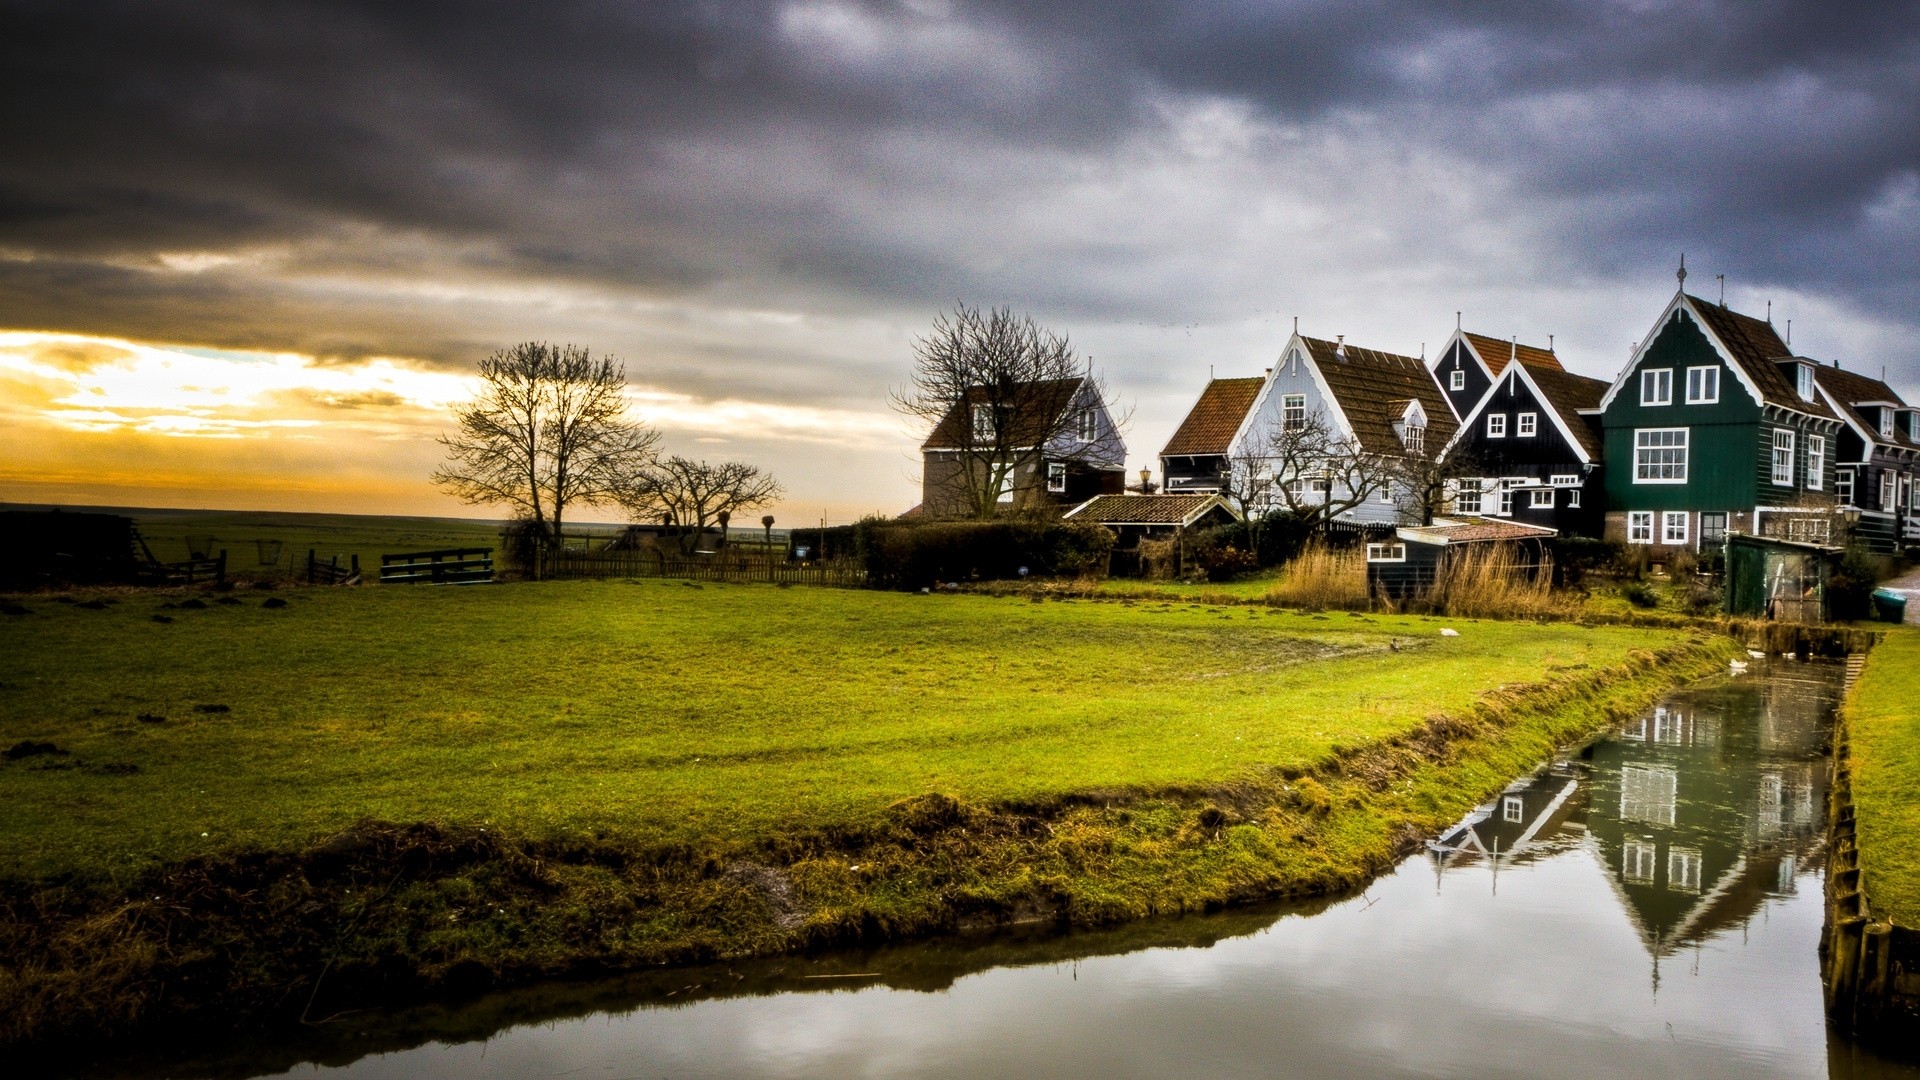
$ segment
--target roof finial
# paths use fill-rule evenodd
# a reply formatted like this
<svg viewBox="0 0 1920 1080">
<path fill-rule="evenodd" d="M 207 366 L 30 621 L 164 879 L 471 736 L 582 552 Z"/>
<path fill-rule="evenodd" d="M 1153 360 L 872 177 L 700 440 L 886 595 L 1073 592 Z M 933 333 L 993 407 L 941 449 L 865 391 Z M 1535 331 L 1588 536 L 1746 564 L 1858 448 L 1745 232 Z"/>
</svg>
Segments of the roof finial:
<svg viewBox="0 0 1920 1080">
<path fill-rule="evenodd" d="M 1293 332 L 1296 336 L 1298 333 L 1298 317 L 1297 315 L 1293 317 Z"/>
<path fill-rule="evenodd" d="M 1770 299 L 1766 301 L 1766 321 L 1771 325 L 1771 301 Z"/>
<path fill-rule="evenodd" d="M 1720 295 L 1719 296 L 1719 304 L 1723 309 L 1726 307 L 1725 286 L 1725 274 L 1718 274 L 1716 277 L 1719 284 Z"/>
<path fill-rule="evenodd" d="M 1687 273 L 1684 260 L 1684 253 L 1681 253 L 1679 266 L 1676 277 L 1679 283 L 1679 288 L 1683 293 Z"/>
<path fill-rule="evenodd" d="M 1462 311 L 1456 311 L 1456 332 L 1461 331 L 1461 323 Z"/>
<path fill-rule="evenodd" d="M 1510 337 L 1510 362 L 1517 361 L 1517 334 Z"/>
<path fill-rule="evenodd" d="M 1786 324 L 1785 343 L 1791 351 L 1791 319 L 1787 319 Z"/>
<path fill-rule="evenodd" d="M 1551 354 L 1554 350 L 1554 334 L 1549 334 L 1549 351 Z"/>
</svg>

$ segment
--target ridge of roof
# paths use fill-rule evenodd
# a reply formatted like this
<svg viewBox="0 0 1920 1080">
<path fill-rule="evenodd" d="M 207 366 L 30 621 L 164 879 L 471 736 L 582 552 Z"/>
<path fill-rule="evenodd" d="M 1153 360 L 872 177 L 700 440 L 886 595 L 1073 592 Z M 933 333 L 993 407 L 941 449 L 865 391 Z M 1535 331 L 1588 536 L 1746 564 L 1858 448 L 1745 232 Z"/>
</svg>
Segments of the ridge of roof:
<svg viewBox="0 0 1920 1080">
<path fill-rule="evenodd" d="M 1510 339 L 1501 339 L 1462 330 L 1461 334 L 1487 364 L 1495 376 L 1499 375 L 1511 360 L 1515 359 L 1532 368 L 1560 371 L 1565 370 L 1553 350 L 1516 342 Z"/>
<path fill-rule="evenodd" d="M 1392 402 L 1418 399 L 1427 417 L 1427 445 L 1443 445 L 1459 426 L 1452 408 L 1426 364 L 1417 358 L 1302 336 L 1311 358 L 1339 410 L 1345 415 L 1362 449 L 1375 454 L 1401 454 L 1406 451 L 1392 427 L 1405 409 L 1393 409 Z"/>
<path fill-rule="evenodd" d="M 1095 496 L 1063 514 L 1065 518 L 1083 518 L 1104 524 L 1127 525 L 1185 524 L 1203 515 L 1216 505 L 1225 509 L 1238 520 L 1241 516 L 1228 501 L 1213 493 L 1169 493 L 1165 494 L 1108 494 Z"/>
<path fill-rule="evenodd" d="M 1791 350 L 1770 323 L 1683 292 L 1683 297 L 1725 346 L 1729 354 L 1760 392 L 1763 405 L 1771 405 L 1826 419 L 1840 419 L 1824 403 L 1802 399 L 1778 367 L 1778 362 L 1792 358 Z"/>
</svg>

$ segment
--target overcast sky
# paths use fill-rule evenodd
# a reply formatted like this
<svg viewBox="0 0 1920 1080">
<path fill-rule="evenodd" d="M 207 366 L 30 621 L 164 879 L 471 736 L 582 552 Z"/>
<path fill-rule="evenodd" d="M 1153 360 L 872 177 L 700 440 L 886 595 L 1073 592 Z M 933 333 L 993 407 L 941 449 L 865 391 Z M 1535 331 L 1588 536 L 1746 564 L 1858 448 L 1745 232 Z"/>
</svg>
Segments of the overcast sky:
<svg viewBox="0 0 1920 1080">
<path fill-rule="evenodd" d="M 689 456 L 739 457 L 773 469 L 791 491 L 787 520 L 901 511 L 916 501 L 916 433 L 885 402 L 907 373 L 911 339 L 954 302 L 1013 306 L 1070 335 L 1132 407 L 1131 465 L 1149 464 L 1209 374 L 1259 374 L 1291 328 L 1398 352 L 1436 348 L 1454 325 L 1557 347 L 1570 368 L 1609 379 L 1670 297 L 1682 251 L 1696 291 L 1792 322 L 1795 351 L 1888 377 L 1911 398 L 1920 369 L 1920 4 L 1607 1 L 1080 4 L 900 2 L 122 4 L 0 1 L 0 416 L 18 453 L 0 464 L 0 499 L 464 513 L 426 484 L 445 411 L 482 355 L 528 338 L 575 342 L 624 359 L 643 415 Z"/>
</svg>

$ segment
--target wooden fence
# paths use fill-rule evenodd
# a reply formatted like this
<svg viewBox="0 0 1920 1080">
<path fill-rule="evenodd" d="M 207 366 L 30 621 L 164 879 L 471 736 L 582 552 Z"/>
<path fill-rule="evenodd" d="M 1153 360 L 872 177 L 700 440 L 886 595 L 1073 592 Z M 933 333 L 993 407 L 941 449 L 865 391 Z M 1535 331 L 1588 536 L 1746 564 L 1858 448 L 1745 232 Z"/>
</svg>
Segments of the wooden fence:
<svg viewBox="0 0 1920 1080">
<path fill-rule="evenodd" d="M 663 578 L 734 583 L 810 584 L 834 587 L 857 588 L 866 586 L 865 570 L 849 560 L 809 562 L 734 558 L 688 559 L 663 556 L 656 551 L 641 551 L 549 552 L 541 559 L 541 576 L 548 578 Z"/>
<path fill-rule="evenodd" d="M 310 548 L 304 575 L 308 584 L 345 585 L 359 585 L 361 578 L 358 556 L 353 554 L 347 563 L 343 564 L 339 555 L 330 556 L 328 560 L 320 560 L 315 550 Z"/>
<path fill-rule="evenodd" d="M 469 548 L 382 555 L 379 579 L 382 584 L 422 583 L 443 584 L 469 584 L 490 582 L 493 577 L 492 548 Z"/>
<path fill-rule="evenodd" d="M 141 565 L 138 579 L 146 583 L 162 585 L 189 585 L 206 582 L 221 582 L 225 580 L 227 560 L 227 550 L 221 549 L 215 554 L 172 563 L 151 562 Z"/>
</svg>

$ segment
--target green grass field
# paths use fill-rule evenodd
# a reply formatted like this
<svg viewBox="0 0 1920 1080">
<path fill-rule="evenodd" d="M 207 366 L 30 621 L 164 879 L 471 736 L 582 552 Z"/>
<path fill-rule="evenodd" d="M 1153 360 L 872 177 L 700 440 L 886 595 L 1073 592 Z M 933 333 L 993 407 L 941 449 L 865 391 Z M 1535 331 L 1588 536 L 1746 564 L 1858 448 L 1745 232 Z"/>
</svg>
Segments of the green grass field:
<svg viewBox="0 0 1920 1080">
<path fill-rule="evenodd" d="M 1158 789 L 1219 782 L 1255 765 L 1305 765 L 1467 707 L 1492 688 L 1620 662 L 1631 651 L 1673 640 L 1657 630 L 1290 613 L 1166 603 L 1053 602 L 646 581 L 229 593 L 239 604 L 162 611 L 173 595 L 122 592 L 104 611 L 28 597 L 31 614 L 0 617 L 0 745 L 48 741 L 68 752 L 0 763 L 0 874 L 33 878 L 70 871 L 114 877 L 195 854 L 302 845 L 363 817 L 489 825 L 536 838 L 616 832 L 645 842 L 750 841 L 788 829 L 867 821 L 897 799 L 937 791 L 982 804 L 1045 800 L 1073 792 Z M 289 607 L 263 609 L 267 595 L 285 595 Z"/>
<path fill-rule="evenodd" d="M 1868 656 L 1867 664 L 1846 705 L 1858 847 L 1863 886 L 1875 915 L 1909 927 L 1920 927 L 1920 707 L 1911 682 L 1920 668 L 1920 630 L 1889 631 L 1883 641 Z"/>
<path fill-rule="evenodd" d="M 240 578 L 291 577 L 300 571 L 310 550 L 323 560 L 338 554 L 343 565 L 357 555 L 369 579 L 376 578 L 381 554 L 452 548 L 500 547 L 498 523 L 441 518 L 386 517 L 338 514 L 198 511 L 133 511 L 137 525 L 157 560 L 174 561 L 189 558 L 189 538 L 228 551 L 229 573 Z"/>
</svg>

